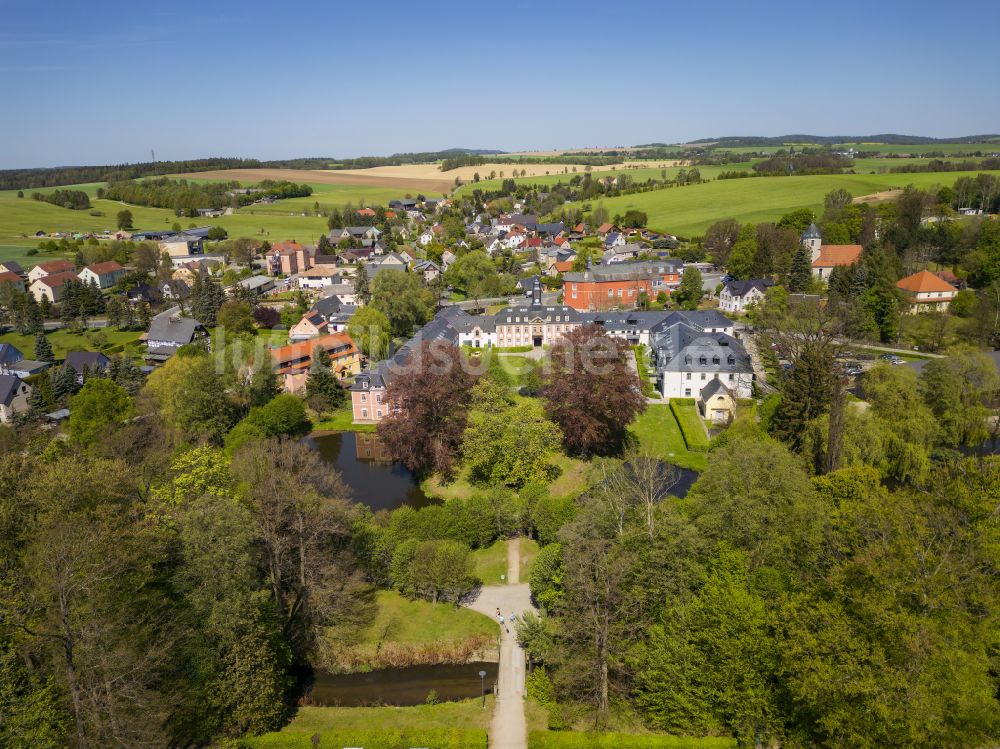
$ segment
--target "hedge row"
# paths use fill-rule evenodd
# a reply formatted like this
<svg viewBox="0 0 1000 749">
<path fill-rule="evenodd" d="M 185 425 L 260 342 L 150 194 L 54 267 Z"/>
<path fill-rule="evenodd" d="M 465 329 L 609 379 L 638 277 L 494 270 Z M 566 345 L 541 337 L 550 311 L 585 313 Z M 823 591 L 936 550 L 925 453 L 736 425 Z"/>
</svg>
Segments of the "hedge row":
<svg viewBox="0 0 1000 749">
<path fill-rule="evenodd" d="M 670 401 L 670 409 L 678 423 L 682 435 L 688 450 L 694 452 L 706 452 L 709 446 L 708 437 L 699 415 L 694 399 L 683 399 L 675 398 Z"/>
<path fill-rule="evenodd" d="M 666 735 L 637 735 L 617 733 L 605 733 L 571 732 L 530 732 L 528 744 L 529 749 L 734 749 L 737 745 L 735 739 L 719 737 L 690 737 Z"/>
<path fill-rule="evenodd" d="M 487 736 L 486 731 L 454 728 L 405 731 L 395 730 L 371 730 L 367 731 L 345 730 L 326 730 L 318 732 L 320 740 L 318 745 L 320 749 L 342 749 L 346 747 L 360 747 L 364 749 L 411 749 L 415 747 L 426 747 L 436 749 L 487 749 Z M 312 733 L 283 731 L 239 740 L 230 745 L 235 749 L 303 749 L 313 749 Z"/>
</svg>

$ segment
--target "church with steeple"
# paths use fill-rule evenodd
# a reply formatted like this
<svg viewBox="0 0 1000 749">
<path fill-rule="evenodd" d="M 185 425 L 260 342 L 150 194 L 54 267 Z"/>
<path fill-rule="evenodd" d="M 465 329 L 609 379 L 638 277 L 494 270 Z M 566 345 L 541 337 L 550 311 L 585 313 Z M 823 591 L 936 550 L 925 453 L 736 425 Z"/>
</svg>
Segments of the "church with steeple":
<svg viewBox="0 0 1000 749">
<path fill-rule="evenodd" d="M 823 244 L 821 233 L 815 223 L 811 223 L 807 230 L 801 236 L 801 243 L 811 251 L 812 276 L 825 280 L 829 278 L 833 268 L 840 266 L 851 266 L 859 260 L 863 249 L 860 244 L 840 245 L 827 245 Z"/>
</svg>

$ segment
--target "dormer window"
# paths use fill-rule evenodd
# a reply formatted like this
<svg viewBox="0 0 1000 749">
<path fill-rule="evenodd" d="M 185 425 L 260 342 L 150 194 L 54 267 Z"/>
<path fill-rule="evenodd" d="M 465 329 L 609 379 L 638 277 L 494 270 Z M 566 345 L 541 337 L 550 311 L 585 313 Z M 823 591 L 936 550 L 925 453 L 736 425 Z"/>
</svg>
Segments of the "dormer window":
<svg viewBox="0 0 1000 749">
<path fill-rule="evenodd" d="M 734 365 L 735 363 L 735 357 L 734 357 L 730 355 L 727 359 L 727 363 L 730 365 Z"/>
<path fill-rule="evenodd" d="M 707 358 L 704 356 L 700 356 L 699 359 L 699 364 L 703 365 L 707 364 Z"/>
<path fill-rule="evenodd" d="M 717 356 L 713 356 L 712 361 L 713 364 L 718 365 L 720 362 L 720 358 Z"/>
</svg>

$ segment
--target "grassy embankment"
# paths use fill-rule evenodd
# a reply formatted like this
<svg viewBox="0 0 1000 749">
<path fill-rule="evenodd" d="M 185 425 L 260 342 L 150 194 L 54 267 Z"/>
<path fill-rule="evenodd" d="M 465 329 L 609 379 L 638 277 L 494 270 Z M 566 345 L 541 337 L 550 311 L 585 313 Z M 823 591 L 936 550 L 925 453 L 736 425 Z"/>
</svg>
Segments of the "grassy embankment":
<svg viewBox="0 0 1000 749">
<path fill-rule="evenodd" d="M 332 649 L 320 665 L 329 671 L 349 673 L 385 668 L 447 663 L 463 663 L 483 658 L 496 659 L 497 625 L 490 618 L 466 608 L 457 608 L 450 604 L 407 599 L 395 591 L 377 591 L 376 596 L 376 613 L 372 621 L 362 632 L 357 642 Z"/>
</svg>

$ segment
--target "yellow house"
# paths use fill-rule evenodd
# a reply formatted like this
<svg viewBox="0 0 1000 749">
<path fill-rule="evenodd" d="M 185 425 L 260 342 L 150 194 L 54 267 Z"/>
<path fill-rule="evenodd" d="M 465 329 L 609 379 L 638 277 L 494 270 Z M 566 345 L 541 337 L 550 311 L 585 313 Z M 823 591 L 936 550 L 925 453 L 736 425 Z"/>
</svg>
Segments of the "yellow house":
<svg viewBox="0 0 1000 749">
<path fill-rule="evenodd" d="M 909 306 L 907 311 L 911 314 L 930 311 L 947 311 L 949 305 L 958 292 L 957 288 L 927 270 L 923 270 L 897 282 L 897 286 L 902 292 Z"/>
<path fill-rule="evenodd" d="M 736 403 L 730 390 L 719 380 L 713 378 L 700 392 L 700 402 L 704 418 L 719 423 L 730 423 L 736 416 Z"/>
</svg>

